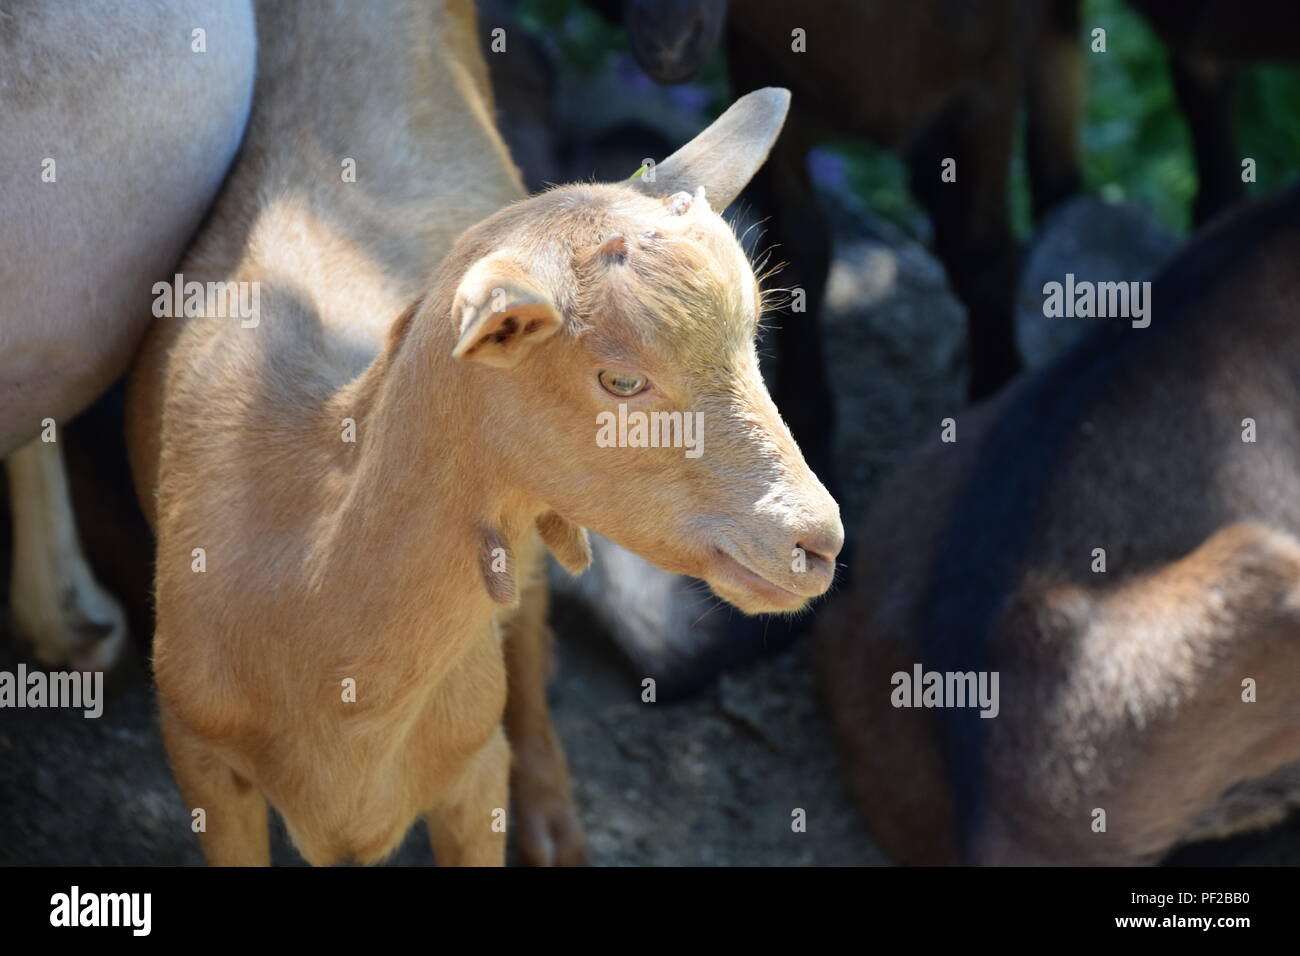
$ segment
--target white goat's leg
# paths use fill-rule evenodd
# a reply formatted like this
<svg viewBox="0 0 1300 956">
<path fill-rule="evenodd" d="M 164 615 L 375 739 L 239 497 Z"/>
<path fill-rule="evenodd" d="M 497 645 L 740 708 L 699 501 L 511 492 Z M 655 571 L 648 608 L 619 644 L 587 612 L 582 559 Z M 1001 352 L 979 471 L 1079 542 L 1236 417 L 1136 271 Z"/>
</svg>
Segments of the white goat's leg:
<svg viewBox="0 0 1300 956">
<path fill-rule="evenodd" d="M 18 636 L 33 643 L 37 659 L 48 665 L 68 664 L 87 670 L 107 669 L 116 661 L 126 638 L 125 613 L 95 579 L 80 547 L 61 453 L 57 442 L 44 442 L 38 437 L 15 451 L 6 459 L 12 511 L 13 543 L 10 599 L 12 622 Z"/>
</svg>

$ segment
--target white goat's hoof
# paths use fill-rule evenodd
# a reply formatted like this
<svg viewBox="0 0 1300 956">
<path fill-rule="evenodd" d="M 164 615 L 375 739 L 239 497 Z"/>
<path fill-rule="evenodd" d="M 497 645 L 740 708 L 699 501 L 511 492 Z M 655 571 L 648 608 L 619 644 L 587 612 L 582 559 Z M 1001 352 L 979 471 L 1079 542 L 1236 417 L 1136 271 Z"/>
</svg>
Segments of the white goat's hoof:
<svg viewBox="0 0 1300 956">
<path fill-rule="evenodd" d="M 31 646 L 37 661 L 48 667 L 66 667 L 86 671 L 108 670 L 117 662 L 126 643 L 127 629 L 125 613 L 115 600 L 98 588 L 67 591 L 59 601 L 15 590 L 11 612 L 12 629 L 18 640 Z"/>
</svg>

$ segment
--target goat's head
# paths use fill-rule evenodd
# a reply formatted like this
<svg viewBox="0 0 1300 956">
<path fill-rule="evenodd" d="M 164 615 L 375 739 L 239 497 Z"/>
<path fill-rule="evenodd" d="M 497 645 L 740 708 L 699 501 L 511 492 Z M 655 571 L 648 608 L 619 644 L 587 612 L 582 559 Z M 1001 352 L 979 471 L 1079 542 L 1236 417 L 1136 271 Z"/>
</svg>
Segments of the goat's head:
<svg viewBox="0 0 1300 956">
<path fill-rule="evenodd" d="M 451 311 L 458 359 L 482 366 L 469 378 L 483 385 L 485 423 L 511 483 L 570 521 L 597 531 L 668 570 L 703 578 L 723 597 L 750 613 L 795 611 L 828 588 L 843 537 L 838 508 L 802 457 L 763 385 L 755 347 L 762 292 L 733 230 L 719 216 L 761 164 L 782 125 L 789 97 L 784 90 L 762 90 L 739 100 L 722 118 L 647 175 L 620 184 L 564 186 L 518 203 L 464 234 L 452 256 L 460 277 Z"/>
</svg>

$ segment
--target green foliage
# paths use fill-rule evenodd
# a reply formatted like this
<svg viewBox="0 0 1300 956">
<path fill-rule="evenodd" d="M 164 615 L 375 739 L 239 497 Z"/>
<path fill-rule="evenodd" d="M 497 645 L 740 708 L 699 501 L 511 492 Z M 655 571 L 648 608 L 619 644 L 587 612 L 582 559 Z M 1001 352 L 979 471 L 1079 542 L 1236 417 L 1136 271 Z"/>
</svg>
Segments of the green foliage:
<svg viewBox="0 0 1300 956">
<path fill-rule="evenodd" d="M 1242 154 L 1256 159 L 1259 167 L 1259 181 L 1255 195 L 1263 195 L 1295 180 L 1300 173 L 1300 70 L 1292 66 L 1269 65 L 1257 67 L 1247 72 L 1239 89 L 1237 131 Z"/>
<path fill-rule="evenodd" d="M 1088 71 L 1088 93 L 1082 136 L 1087 186 L 1109 199 L 1128 201 L 1144 206 L 1168 227 L 1184 232 L 1190 220 L 1190 208 L 1196 191 L 1196 177 L 1186 125 L 1174 95 L 1164 47 L 1137 12 L 1120 0 L 1088 0 L 1084 7 L 1084 31 L 1078 42 L 1083 43 Z M 1105 29 L 1106 52 L 1092 52 L 1092 30 Z"/>
</svg>

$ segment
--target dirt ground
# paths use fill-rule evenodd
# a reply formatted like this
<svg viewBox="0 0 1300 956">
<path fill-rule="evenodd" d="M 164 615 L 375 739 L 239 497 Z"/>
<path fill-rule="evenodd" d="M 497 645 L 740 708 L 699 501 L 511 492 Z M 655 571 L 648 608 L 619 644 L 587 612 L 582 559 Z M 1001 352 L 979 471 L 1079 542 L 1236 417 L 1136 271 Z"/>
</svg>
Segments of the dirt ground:
<svg viewBox="0 0 1300 956">
<path fill-rule="evenodd" d="M 827 735 L 824 718 L 817 710 L 804 654 L 796 652 L 764 664 L 751 674 L 726 678 L 711 692 L 683 704 L 642 704 L 638 683 L 628 675 L 607 640 L 571 632 L 561 650 L 563 663 L 553 691 L 558 728 L 568 750 L 587 830 L 590 862 L 600 865 L 679 865 L 858 864 L 883 862 L 849 805 Z M 142 668 L 134 661 L 114 676 L 104 716 L 95 721 L 64 711 L 5 711 L 0 732 L 0 865 L 173 865 L 202 863 L 182 801 L 171 780 L 157 727 L 152 690 Z M 434 862 L 422 829 L 416 828 L 392 861 L 399 865 L 428 865 Z M 277 824 L 274 857 L 277 864 L 302 864 Z M 807 811 L 807 831 L 793 833 L 790 816 L 797 807 Z M 16 657 L 6 648 L 0 668 L 12 670 Z"/>
</svg>

